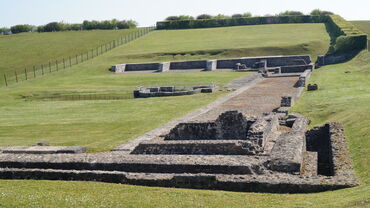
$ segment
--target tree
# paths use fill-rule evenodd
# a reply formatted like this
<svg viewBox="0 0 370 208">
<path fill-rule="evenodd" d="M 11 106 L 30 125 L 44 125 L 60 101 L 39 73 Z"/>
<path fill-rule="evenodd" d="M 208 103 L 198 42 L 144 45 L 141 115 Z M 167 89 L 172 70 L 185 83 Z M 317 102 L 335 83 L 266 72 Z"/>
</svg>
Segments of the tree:
<svg viewBox="0 0 370 208">
<path fill-rule="evenodd" d="M 44 26 L 44 32 L 53 32 L 62 31 L 63 29 L 63 27 L 61 23 L 56 22 L 52 22 L 47 24 Z"/>
<path fill-rule="evenodd" d="M 310 12 L 312 13 L 309 14 L 313 15 L 320 16 L 327 15 L 331 15 L 335 13 L 328 11 L 323 11 L 319 9 L 316 9 Z"/>
<path fill-rule="evenodd" d="M 132 20 L 124 20 L 117 22 L 117 28 L 119 29 L 123 29 L 136 28 L 137 26 L 137 22 L 136 22 Z"/>
<path fill-rule="evenodd" d="M 302 12 L 298 11 L 290 11 L 289 10 L 279 13 L 278 17 L 279 16 L 295 16 L 304 15 Z"/>
<path fill-rule="evenodd" d="M 181 19 L 177 16 L 170 16 L 165 19 L 167 21 L 177 21 Z"/>
<path fill-rule="evenodd" d="M 16 25 L 11 27 L 10 29 L 13 34 L 15 34 L 25 32 L 31 32 L 33 28 L 33 26 L 31 25 L 25 24 L 23 25 Z"/>
<path fill-rule="evenodd" d="M 37 28 L 37 32 L 42 33 L 40 32 L 45 32 L 45 30 L 44 26 L 38 26 Z"/>
<path fill-rule="evenodd" d="M 193 20 L 194 18 L 194 17 L 187 15 L 181 15 L 177 17 L 180 19 L 178 20 Z"/>
<path fill-rule="evenodd" d="M 213 18 L 212 15 L 206 14 L 202 14 L 198 16 L 197 17 L 198 20 L 205 19 L 212 19 Z"/>
<path fill-rule="evenodd" d="M 244 12 L 243 17 L 246 18 L 252 17 L 252 14 L 249 12 L 245 13 Z"/>
<path fill-rule="evenodd" d="M 241 14 L 234 14 L 233 13 L 232 18 L 242 18 L 244 16 Z"/>
<path fill-rule="evenodd" d="M 213 17 L 215 19 L 228 19 L 232 17 L 223 14 L 219 14 Z"/>
<path fill-rule="evenodd" d="M 1 35 L 5 35 L 10 34 L 10 29 L 5 27 L 1 28 L 0 29 L 0 33 Z"/>
</svg>

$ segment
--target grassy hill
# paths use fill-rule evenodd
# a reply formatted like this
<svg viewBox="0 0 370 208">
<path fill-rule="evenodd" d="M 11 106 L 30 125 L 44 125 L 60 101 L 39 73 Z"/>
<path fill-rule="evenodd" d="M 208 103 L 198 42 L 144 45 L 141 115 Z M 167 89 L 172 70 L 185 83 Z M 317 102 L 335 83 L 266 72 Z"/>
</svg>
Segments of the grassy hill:
<svg viewBox="0 0 370 208">
<path fill-rule="evenodd" d="M 156 31 L 143 38 L 117 50 L 112 57 L 112 61 L 116 63 L 127 62 L 160 61 L 219 58 L 257 56 L 266 55 L 312 54 L 313 57 L 326 52 L 329 46 L 329 37 L 326 32 L 324 24 L 283 24 L 279 25 L 265 25 L 245 26 L 199 29 Z"/>
<path fill-rule="evenodd" d="M 117 39 L 121 37 L 136 31 L 138 29 L 129 29 L 125 30 L 105 30 L 83 31 L 74 31 L 45 33 L 23 33 L 12 35 L 0 35 L 0 75 L 4 72 L 12 72 L 16 69 L 23 69 L 26 67 L 31 67 L 34 65 L 46 64 L 50 61 L 76 55 L 82 53 L 86 52 L 103 44 Z"/>
<path fill-rule="evenodd" d="M 370 35 L 370 22 L 368 19 L 367 21 L 363 20 L 364 21 L 351 21 L 351 23 L 352 23 L 361 30 L 366 33 Z"/>
</svg>

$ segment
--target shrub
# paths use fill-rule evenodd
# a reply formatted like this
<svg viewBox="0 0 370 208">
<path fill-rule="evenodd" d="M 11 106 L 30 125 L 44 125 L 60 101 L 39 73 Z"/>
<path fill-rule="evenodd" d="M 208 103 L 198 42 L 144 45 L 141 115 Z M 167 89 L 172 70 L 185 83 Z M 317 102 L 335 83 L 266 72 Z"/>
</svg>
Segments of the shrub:
<svg viewBox="0 0 370 208">
<path fill-rule="evenodd" d="M 117 22 L 117 28 L 119 29 L 123 29 L 136 28 L 137 24 L 135 21 L 131 20 L 125 20 Z"/>
<path fill-rule="evenodd" d="M 170 16 L 165 19 L 167 21 L 176 21 L 181 19 L 177 16 Z"/>
<path fill-rule="evenodd" d="M 33 26 L 31 25 L 25 24 L 23 25 L 16 25 L 11 27 L 10 29 L 13 34 L 15 34 L 25 32 L 31 32 L 33 30 Z"/>
<path fill-rule="evenodd" d="M 63 29 L 63 27 L 61 23 L 56 22 L 52 22 L 47 24 L 44 26 L 44 32 L 51 32 L 62 31 Z"/>
<path fill-rule="evenodd" d="M 4 28 L 0 28 L 0 33 L 1 35 L 5 35 L 10 34 L 11 30 L 10 32 L 10 28 L 2 27 Z"/>
<path fill-rule="evenodd" d="M 206 14 L 202 14 L 198 16 L 197 17 L 196 19 L 198 20 L 211 19 L 213 18 L 212 15 Z"/>
<path fill-rule="evenodd" d="M 279 16 L 297 16 L 301 15 L 300 16 L 304 15 L 302 12 L 298 11 L 290 11 L 289 10 L 279 13 Z"/>
<path fill-rule="evenodd" d="M 332 15 L 335 13 L 328 11 L 323 11 L 319 9 L 314 9 L 316 10 L 311 11 L 311 13 L 309 14 L 318 16 L 327 15 Z"/>
<path fill-rule="evenodd" d="M 252 14 L 249 12 L 245 13 L 244 12 L 243 17 L 246 18 L 252 17 Z"/>
<path fill-rule="evenodd" d="M 243 14 L 234 14 L 233 13 L 232 18 L 242 18 L 243 16 Z"/>
</svg>

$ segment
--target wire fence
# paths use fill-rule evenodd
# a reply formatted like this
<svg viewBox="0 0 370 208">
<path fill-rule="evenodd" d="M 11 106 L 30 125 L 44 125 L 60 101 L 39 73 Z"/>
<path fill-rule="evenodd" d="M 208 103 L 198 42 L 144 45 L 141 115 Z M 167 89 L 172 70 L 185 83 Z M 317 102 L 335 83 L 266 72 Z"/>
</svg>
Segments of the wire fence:
<svg viewBox="0 0 370 208">
<path fill-rule="evenodd" d="M 136 31 L 120 38 L 101 45 L 86 52 L 63 58 L 55 60 L 50 60 L 49 62 L 39 65 L 35 65 L 31 67 L 26 67 L 22 70 L 15 70 L 12 72 L 7 72 L 3 74 L 3 79 L 0 79 L 3 83 L 3 86 L 7 86 L 32 79 L 65 69 L 84 62 L 91 59 L 101 55 L 117 47 L 125 44 L 141 37 L 155 30 L 155 26 L 151 27 L 140 28 Z"/>
</svg>

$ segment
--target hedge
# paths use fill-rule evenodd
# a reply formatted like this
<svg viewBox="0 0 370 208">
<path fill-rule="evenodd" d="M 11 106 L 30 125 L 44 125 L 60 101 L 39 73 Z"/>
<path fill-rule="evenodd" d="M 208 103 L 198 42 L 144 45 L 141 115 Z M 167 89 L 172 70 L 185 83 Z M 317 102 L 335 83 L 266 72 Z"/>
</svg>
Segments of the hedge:
<svg viewBox="0 0 370 208">
<path fill-rule="evenodd" d="M 302 15 L 297 16 L 282 16 L 260 17 L 237 18 L 217 19 L 190 20 L 169 21 L 165 21 L 157 22 L 157 29 L 161 30 L 164 29 L 183 29 L 198 28 L 221 27 L 244 25 L 274 24 L 293 23 L 320 23 L 328 21 L 329 16 L 320 16 Z"/>
<path fill-rule="evenodd" d="M 216 19 L 190 20 L 165 21 L 157 22 L 157 30 L 170 29 L 186 29 L 199 28 L 222 27 L 246 25 L 274 24 L 297 23 L 325 23 L 329 34 L 331 37 L 331 46 L 327 54 L 333 54 L 353 51 L 358 50 L 362 50 L 367 48 L 367 35 L 358 30 L 356 27 L 338 15 L 300 15 L 296 16 L 282 16 L 260 17 L 238 18 Z"/>
</svg>

